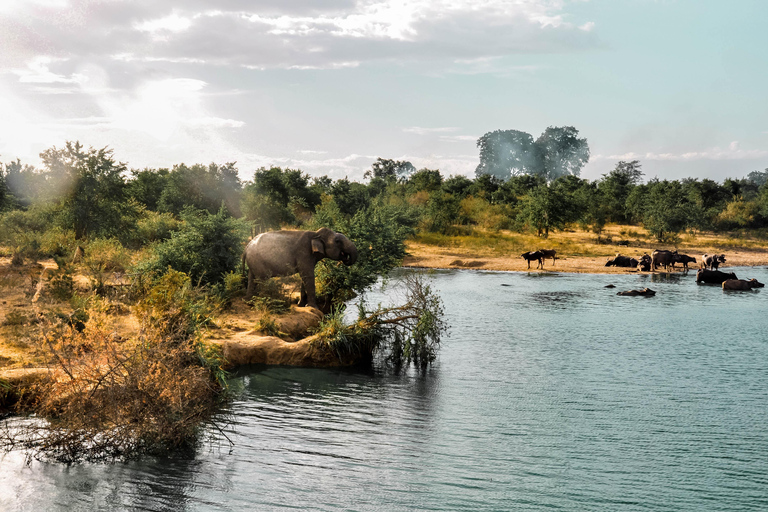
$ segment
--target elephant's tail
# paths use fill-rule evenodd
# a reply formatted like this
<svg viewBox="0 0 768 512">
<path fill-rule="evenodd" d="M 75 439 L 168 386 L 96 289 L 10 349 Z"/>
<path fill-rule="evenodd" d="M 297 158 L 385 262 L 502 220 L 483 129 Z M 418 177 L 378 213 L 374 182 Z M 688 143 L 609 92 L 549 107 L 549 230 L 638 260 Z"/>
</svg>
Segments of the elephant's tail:
<svg viewBox="0 0 768 512">
<path fill-rule="evenodd" d="M 241 275 L 245 278 L 247 274 L 246 267 L 246 263 L 245 261 L 246 257 L 246 253 L 244 250 L 241 259 Z"/>
</svg>

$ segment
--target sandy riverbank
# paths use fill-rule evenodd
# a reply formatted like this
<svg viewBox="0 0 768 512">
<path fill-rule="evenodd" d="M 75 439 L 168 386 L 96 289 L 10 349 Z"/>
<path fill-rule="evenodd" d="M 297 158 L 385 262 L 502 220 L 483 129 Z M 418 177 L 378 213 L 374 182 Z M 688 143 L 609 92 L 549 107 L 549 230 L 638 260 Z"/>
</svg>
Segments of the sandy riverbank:
<svg viewBox="0 0 768 512">
<path fill-rule="evenodd" d="M 697 263 L 689 266 L 694 270 L 698 268 L 702 254 L 726 254 L 725 266 L 768 266 L 768 242 L 749 238 L 734 238 L 724 235 L 685 235 L 676 245 L 651 243 L 642 229 L 632 228 L 632 236 L 621 236 L 628 230 L 621 225 L 607 228 L 601 239 L 611 238 L 612 243 L 597 243 L 597 235 L 582 231 L 575 231 L 555 233 L 545 240 L 530 236 L 511 233 L 502 234 L 500 243 L 498 235 L 484 241 L 482 235 L 474 237 L 471 242 L 457 238 L 437 245 L 418 241 L 408 241 L 407 246 L 408 253 L 402 265 L 408 267 L 443 268 L 467 268 L 487 270 L 542 272 L 536 269 L 536 262 L 532 262 L 530 270 L 526 261 L 519 256 L 523 252 L 540 248 L 555 248 L 559 258 L 553 263 L 551 259 L 545 261 L 544 272 L 600 273 L 604 274 L 636 272 L 636 269 L 609 267 L 605 266 L 606 261 L 618 253 L 637 258 L 646 253 L 651 254 L 654 249 L 676 249 L 697 259 Z M 618 241 L 628 245 L 617 245 Z"/>
</svg>

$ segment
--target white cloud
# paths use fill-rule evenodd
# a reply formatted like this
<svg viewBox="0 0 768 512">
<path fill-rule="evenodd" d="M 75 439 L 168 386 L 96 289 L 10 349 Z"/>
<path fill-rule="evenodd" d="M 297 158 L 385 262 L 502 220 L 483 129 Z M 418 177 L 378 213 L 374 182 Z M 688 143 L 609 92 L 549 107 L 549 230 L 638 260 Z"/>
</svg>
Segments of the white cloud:
<svg viewBox="0 0 768 512">
<path fill-rule="evenodd" d="M 415 127 L 410 127 L 406 128 L 403 128 L 402 131 L 408 133 L 413 133 L 419 135 L 424 135 L 434 133 L 439 133 L 454 132 L 459 130 L 459 128 L 453 127 L 439 127 L 435 128 Z"/>
<path fill-rule="evenodd" d="M 27 68 L 13 71 L 19 77 L 19 81 L 23 83 L 46 84 L 78 84 L 83 83 L 86 79 L 85 75 L 77 74 L 73 74 L 69 76 L 60 75 L 53 72 L 49 69 L 50 64 L 57 62 L 63 62 L 65 59 L 58 59 L 48 56 L 38 56 L 27 63 Z"/>
<path fill-rule="evenodd" d="M 138 30 L 144 32 L 156 33 L 165 31 L 170 32 L 180 32 L 189 28 L 192 24 L 192 19 L 187 17 L 181 16 L 176 13 L 164 17 L 138 23 L 133 26 Z"/>
<path fill-rule="evenodd" d="M 738 141 L 733 141 L 725 148 L 716 147 L 700 151 L 691 151 L 680 153 L 673 153 L 667 152 L 663 153 L 649 152 L 642 153 L 634 152 L 630 152 L 621 154 L 604 155 L 600 154 L 592 156 L 591 161 L 643 160 L 662 161 L 674 161 L 678 162 L 708 160 L 714 160 L 718 161 L 729 160 L 747 160 L 768 157 L 768 150 L 756 149 L 747 150 L 741 149 Z"/>
</svg>

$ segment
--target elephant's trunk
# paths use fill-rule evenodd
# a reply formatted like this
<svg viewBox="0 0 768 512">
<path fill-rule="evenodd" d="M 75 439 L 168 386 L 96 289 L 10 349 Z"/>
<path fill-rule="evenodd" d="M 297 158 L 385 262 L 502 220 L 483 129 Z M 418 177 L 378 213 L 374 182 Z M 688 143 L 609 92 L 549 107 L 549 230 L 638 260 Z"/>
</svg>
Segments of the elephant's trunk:
<svg viewBox="0 0 768 512">
<path fill-rule="evenodd" d="M 358 255 L 355 245 L 350 242 L 349 244 L 345 244 L 345 247 L 343 251 L 341 260 L 346 266 L 350 266 L 356 262 Z"/>
</svg>

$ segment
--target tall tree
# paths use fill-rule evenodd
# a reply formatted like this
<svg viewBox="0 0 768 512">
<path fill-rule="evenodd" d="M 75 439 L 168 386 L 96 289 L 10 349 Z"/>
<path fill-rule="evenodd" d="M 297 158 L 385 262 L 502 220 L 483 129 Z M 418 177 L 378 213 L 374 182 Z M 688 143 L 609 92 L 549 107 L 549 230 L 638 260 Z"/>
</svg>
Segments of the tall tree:
<svg viewBox="0 0 768 512">
<path fill-rule="evenodd" d="M 502 180 L 506 180 L 513 176 L 521 174 L 539 174 L 543 172 L 541 159 L 538 148 L 530 134 L 516 130 L 498 130 L 487 133 L 478 139 L 477 146 L 480 150 L 480 162 L 475 172 L 478 177 L 484 174 L 489 174 Z"/>
<path fill-rule="evenodd" d="M 603 200 L 607 217 L 613 222 L 624 223 L 629 220 L 629 216 L 626 204 L 627 199 L 633 187 L 641 182 L 643 174 L 641 170 L 641 164 L 637 159 L 629 162 L 625 161 L 619 161 L 614 169 L 607 174 L 603 174 L 603 179 L 599 181 L 598 187 L 602 195 Z"/>
<path fill-rule="evenodd" d="M 548 181 L 552 181 L 562 176 L 570 175 L 579 176 L 581 169 L 589 160 L 590 152 L 586 138 L 578 138 L 579 133 L 577 129 L 571 126 L 561 127 L 549 126 L 538 138 L 535 143 L 538 149 L 537 153 L 542 160 L 539 167 Z"/>
<path fill-rule="evenodd" d="M 112 150 L 108 148 L 83 150 L 82 143 L 67 141 L 64 148 L 59 149 L 53 147 L 41 153 L 40 156 L 50 177 L 64 192 L 61 200 L 62 216 L 65 226 L 74 230 L 76 238 L 80 239 L 89 235 L 110 236 L 117 236 L 121 234 L 135 211 L 126 200 L 125 183 L 122 175 L 126 169 L 125 164 L 115 161 Z"/>
</svg>

